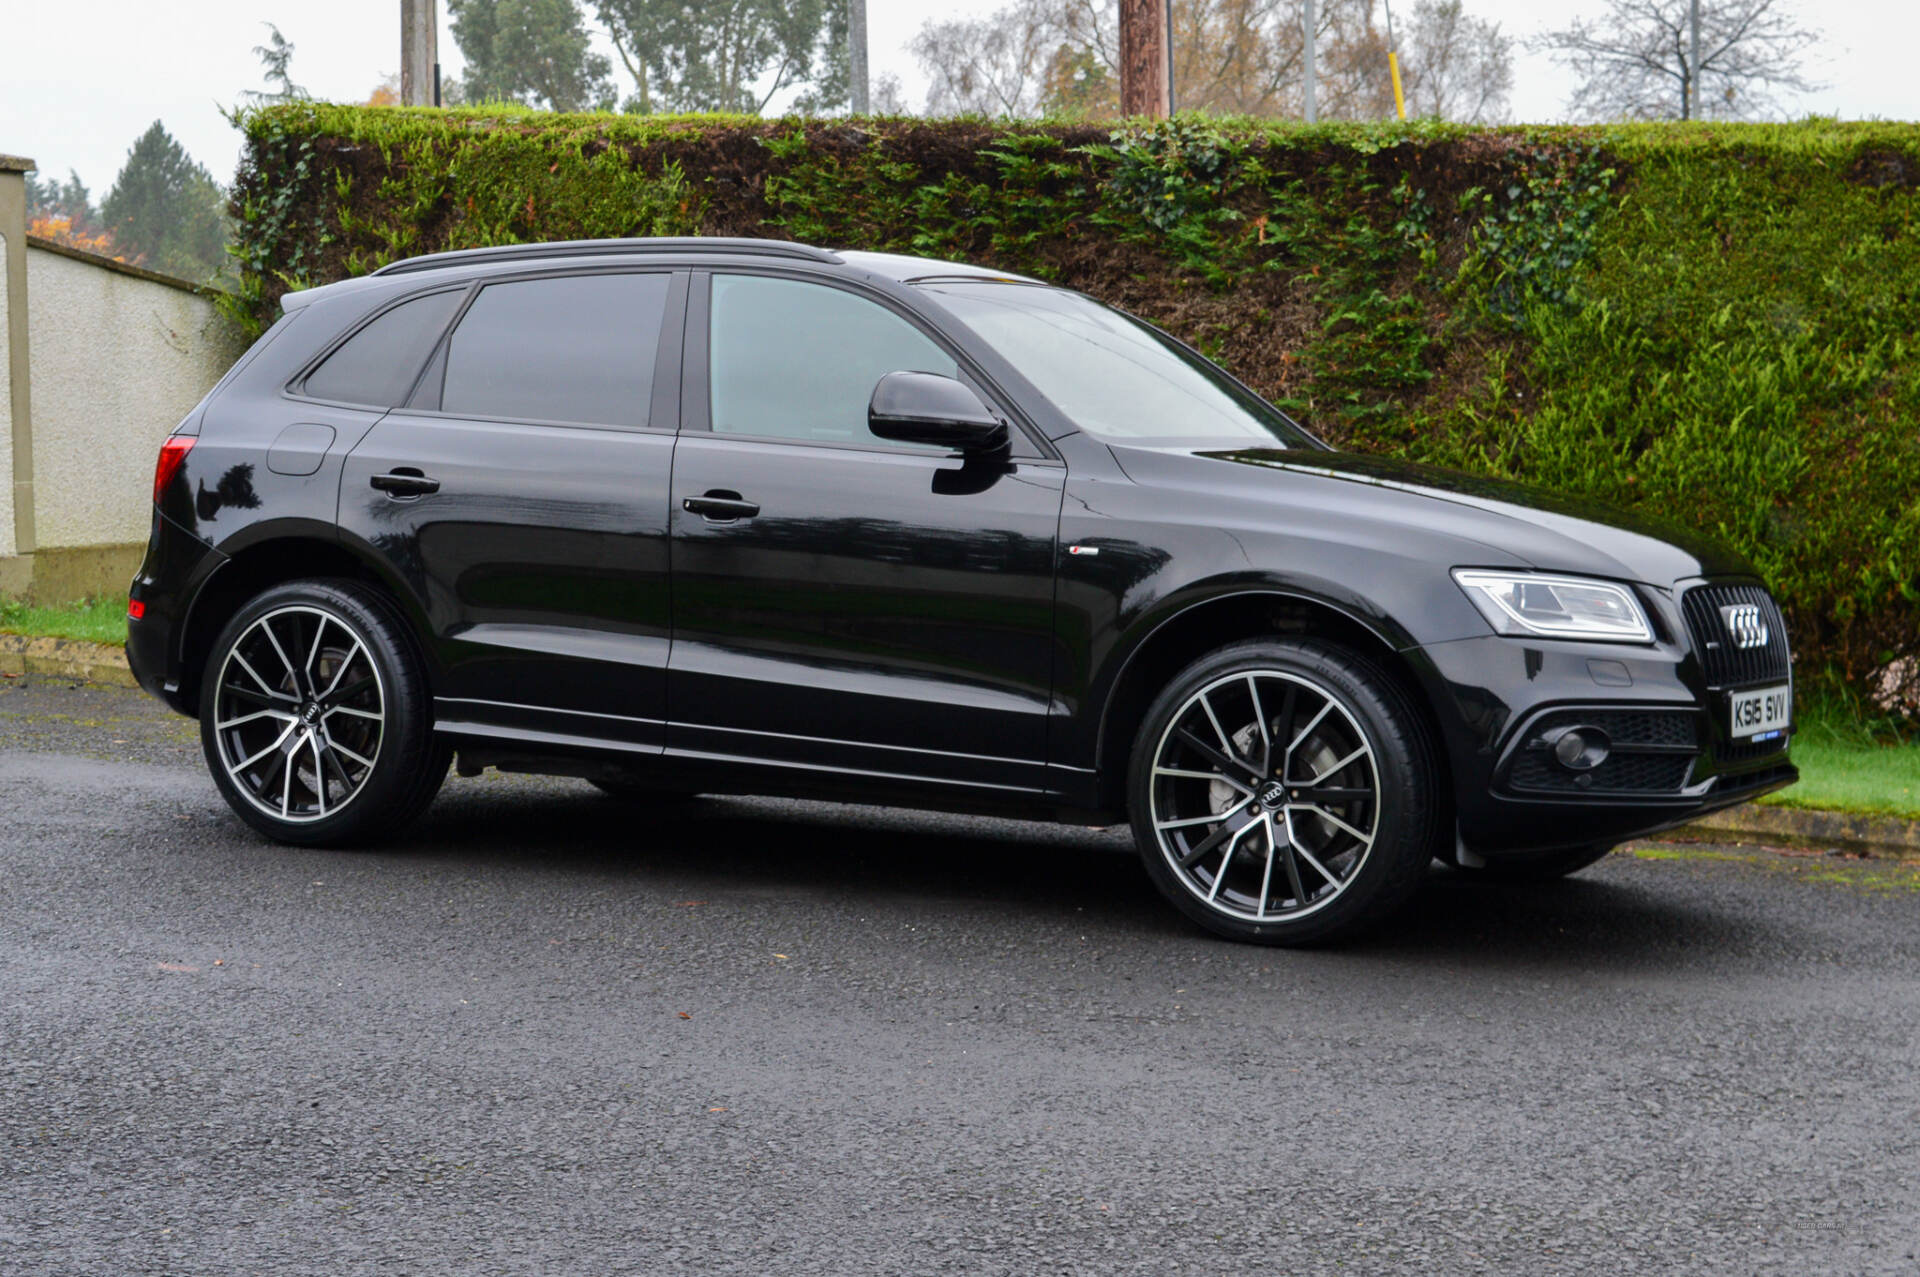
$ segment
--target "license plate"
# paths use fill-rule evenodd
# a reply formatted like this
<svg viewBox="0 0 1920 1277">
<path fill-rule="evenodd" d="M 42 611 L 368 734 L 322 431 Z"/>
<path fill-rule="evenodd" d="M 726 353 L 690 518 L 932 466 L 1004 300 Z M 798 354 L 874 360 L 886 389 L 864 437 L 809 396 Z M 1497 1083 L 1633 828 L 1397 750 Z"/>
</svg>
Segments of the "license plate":
<svg viewBox="0 0 1920 1277">
<path fill-rule="evenodd" d="M 1790 725 L 1791 705 L 1791 684 L 1776 686 L 1729 694 L 1730 735 L 1736 742 L 1770 738 L 1786 731 Z"/>
</svg>

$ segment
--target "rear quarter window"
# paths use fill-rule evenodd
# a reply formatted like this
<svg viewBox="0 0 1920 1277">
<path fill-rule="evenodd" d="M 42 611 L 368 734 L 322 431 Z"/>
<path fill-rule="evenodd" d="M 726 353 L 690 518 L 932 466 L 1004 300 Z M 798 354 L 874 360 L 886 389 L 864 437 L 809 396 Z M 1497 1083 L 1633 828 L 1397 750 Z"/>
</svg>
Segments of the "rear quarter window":
<svg viewBox="0 0 1920 1277">
<path fill-rule="evenodd" d="M 401 403 L 465 293 L 455 289 L 415 297 L 389 309 L 359 329 L 306 377 L 301 389 L 308 396 L 329 401 L 389 408 Z"/>
</svg>

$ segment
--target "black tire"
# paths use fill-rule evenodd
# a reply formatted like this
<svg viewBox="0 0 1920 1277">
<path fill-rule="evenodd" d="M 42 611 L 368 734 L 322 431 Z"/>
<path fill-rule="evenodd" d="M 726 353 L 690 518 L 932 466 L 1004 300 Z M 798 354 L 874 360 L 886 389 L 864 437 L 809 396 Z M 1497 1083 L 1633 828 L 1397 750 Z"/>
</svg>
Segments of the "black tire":
<svg viewBox="0 0 1920 1277">
<path fill-rule="evenodd" d="M 1522 854 L 1516 857 L 1486 858 L 1483 865 L 1462 866 L 1450 855 L 1443 858 L 1472 880 L 1491 883 L 1514 884 L 1536 884 L 1553 882 L 1579 872 L 1599 862 L 1613 850 L 1613 843 Z"/>
<path fill-rule="evenodd" d="M 200 716 L 203 751 L 216 784 L 233 810 L 254 829 L 279 842 L 305 846 L 349 846 L 394 836 L 426 809 L 446 777 L 452 749 L 433 737 L 431 697 L 417 648 L 405 623 L 384 596 L 358 581 L 313 579 L 273 586 L 246 603 L 227 624 L 209 653 L 201 688 Z"/>
<path fill-rule="evenodd" d="M 1416 889 L 1441 837 L 1444 796 L 1434 742 L 1422 716 L 1390 676 L 1361 655 L 1325 641 L 1272 639 L 1235 644 L 1202 658 L 1181 672 L 1149 707 L 1137 736 L 1129 769 L 1128 798 L 1136 841 L 1150 878 L 1175 907 L 1206 929 L 1236 940 L 1273 945 L 1308 945 L 1354 934 L 1387 919 Z M 1233 752 L 1217 750 L 1223 737 Z"/>
</svg>

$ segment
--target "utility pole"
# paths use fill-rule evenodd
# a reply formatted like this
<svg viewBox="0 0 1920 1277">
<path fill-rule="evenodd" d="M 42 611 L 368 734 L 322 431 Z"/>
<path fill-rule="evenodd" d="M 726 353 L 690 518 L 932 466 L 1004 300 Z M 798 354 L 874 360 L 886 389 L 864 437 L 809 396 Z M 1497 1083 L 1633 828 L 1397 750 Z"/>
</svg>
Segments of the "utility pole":
<svg viewBox="0 0 1920 1277">
<path fill-rule="evenodd" d="M 1690 40 L 1689 73 L 1687 84 L 1687 99 L 1683 112 L 1683 118 L 1697 118 L 1699 110 L 1701 61 L 1700 42 L 1700 0 L 1690 0 Z"/>
<path fill-rule="evenodd" d="M 1317 122 L 1317 76 L 1316 63 L 1317 17 L 1315 0 L 1305 0 L 1304 9 L 1304 114 L 1305 122 L 1310 125 Z"/>
<path fill-rule="evenodd" d="M 1170 35 L 1169 0 L 1119 0 L 1120 36 L 1120 107 L 1123 115 L 1164 118 L 1171 112 Z"/>
<path fill-rule="evenodd" d="M 439 105 L 439 65 L 437 57 L 437 25 L 435 0 L 401 0 L 401 104 L 409 106 Z"/>
<path fill-rule="evenodd" d="M 1398 120 L 1405 121 L 1406 115 L 1401 77 L 1394 42 L 1390 0 L 1383 0 L 1386 22 L 1388 62 Z"/>
<path fill-rule="evenodd" d="M 866 0 L 849 0 L 848 30 L 850 79 L 850 110 L 853 115 L 862 116 L 870 112 Z"/>
</svg>

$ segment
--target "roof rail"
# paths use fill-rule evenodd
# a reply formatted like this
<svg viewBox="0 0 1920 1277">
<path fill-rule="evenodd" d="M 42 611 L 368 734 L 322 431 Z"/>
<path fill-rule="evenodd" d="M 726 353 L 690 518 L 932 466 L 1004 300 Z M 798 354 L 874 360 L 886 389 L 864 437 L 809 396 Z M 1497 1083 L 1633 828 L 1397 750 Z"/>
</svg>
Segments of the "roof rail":
<svg viewBox="0 0 1920 1277">
<path fill-rule="evenodd" d="M 842 259 L 828 250 L 789 241 L 746 238 L 706 237 L 660 237 L 586 240 L 505 245 L 435 253 L 393 262 L 371 273 L 382 277 L 459 265 L 586 256 L 602 256 L 632 254 L 709 253 L 788 257 L 838 264 Z"/>
</svg>

